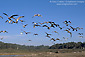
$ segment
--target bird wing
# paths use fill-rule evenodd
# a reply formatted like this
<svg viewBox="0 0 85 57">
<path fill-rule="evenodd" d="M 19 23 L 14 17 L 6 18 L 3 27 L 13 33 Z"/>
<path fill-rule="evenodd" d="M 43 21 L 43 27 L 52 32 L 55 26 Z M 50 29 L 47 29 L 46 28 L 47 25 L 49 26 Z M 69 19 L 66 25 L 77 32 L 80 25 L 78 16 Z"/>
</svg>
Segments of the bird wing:
<svg viewBox="0 0 85 57">
<path fill-rule="evenodd" d="M 0 17 L 3 19 L 3 17 L 1 15 Z"/>
<path fill-rule="evenodd" d="M 5 13 L 2 13 L 7 16 L 9 16 Z"/>
</svg>

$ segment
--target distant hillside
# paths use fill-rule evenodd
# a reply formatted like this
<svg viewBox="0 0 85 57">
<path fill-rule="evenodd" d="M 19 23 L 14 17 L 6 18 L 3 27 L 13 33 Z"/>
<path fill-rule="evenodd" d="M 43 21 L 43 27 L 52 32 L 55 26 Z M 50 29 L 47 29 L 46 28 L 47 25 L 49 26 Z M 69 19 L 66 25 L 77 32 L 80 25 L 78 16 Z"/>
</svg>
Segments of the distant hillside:
<svg viewBox="0 0 85 57">
<path fill-rule="evenodd" d="M 23 50 L 21 49 L 26 50 L 32 50 L 36 49 L 34 50 L 38 49 L 42 49 L 40 50 L 45 49 L 84 49 L 85 47 L 85 42 L 81 43 L 83 42 L 74 43 L 76 42 L 71 42 L 60 44 L 56 44 L 49 47 L 50 46 L 39 45 L 41 46 L 28 46 L 16 44 L 9 43 L 5 43 L 0 41 L 0 49 L 10 49 L 11 48 L 12 49 Z"/>
<path fill-rule="evenodd" d="M 57 44 L 53 45 L 50 47 L 48 48 L 51 49 L 85 49 L 85 42 L 81 43 L 83 42 L 74 43 L 76 42 L 67 42 L 69 43 Z"/>
<path fill-rule="evenodd" d="M 61 44 L 57 44 L 50 46 L 46 46 L 42 45 L 38 46 L 28 46 L 16 44 L 8 43 L 0 42 L 0 53 L 24 53 L 37 52 L 56 52 L 60 51 L 62 53 L 63 52 L 67 52 L 80 51 L 85 51 L 85 42 L 81 43 L 83 42 L 74 43 L 76 42 L 70 42 Z M 62 50 L 61 51 L 61 49 L 62 49 Z"/>
<path fill-rule="evenodd" d="M 48 49 L 50 47 L 48 46 L 41 45 L 39 46 L 28 46 L 16 44 L 9 43 L 5 43 L 0 41 L 0 49 L 17 49 L 18 50 L 23 49 L 27 50 L 34 49 Z"/>
</svg>

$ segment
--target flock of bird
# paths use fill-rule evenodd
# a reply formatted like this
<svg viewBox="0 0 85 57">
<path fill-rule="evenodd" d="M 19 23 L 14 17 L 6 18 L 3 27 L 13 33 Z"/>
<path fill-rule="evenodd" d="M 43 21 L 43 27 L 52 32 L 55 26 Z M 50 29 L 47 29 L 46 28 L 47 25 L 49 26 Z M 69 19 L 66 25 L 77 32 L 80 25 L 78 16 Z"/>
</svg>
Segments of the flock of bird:
<svg viewBox="0 0 85 57">
<path fill-rule="evenodd" d="M 8 17 L 8 20 L 4 21 L 12 24 L 14 23 L 18 23 L 19 20 L 22 22 L 25 22 L 22 20 L 19 19 L 22 18 L 25 16 L 21 16 L 16 19 L 16 18 L 13 17 L 17 16 L 19 15 L 13 15 L 9 17 L 6 13 L 2 13 Z"/>
<path fill-rule="evenodd" d="M 36 27 L 42 27 L 42 28 L 46 28 L 47 29 L 50 30 L 51 28 L 55 28 L 56 29 L 56 28 L 59 28 L 61 30 L 65 31 L 65 32 L 67 32 L 68 34 L 70 34 L 70 37 L 72 37 L 72 31 L 77 31 L 84 28 L 76 27 L 75 29 L 73 26 L 70 25 L 72 22 L 71 21 L 68 21 L 66 20 L 63 22 L 65 24 L 66 27 L 62 27 L 59 24 L 56 24 L 55 22 L 49 21 L 47 22 L 46 21 L 41 23 L 41 22 L 38 22 L 36 23 L 36 22 L 32 22 L 33 25 L 33 28 L 36 28 Z M 25 21 L 20 18 L 24 18 L 24 16 L 19 16 L 19 15 L 12 15 L 9 17 L 8 14 L 5 13 L 3 13 L 4 15 L 7 16 L 8 19 L 5 21 L 6 24 L 8 22 L 9 24 L 14 24 L 14 23 L 16 24 L 19 23 L 19 21 L 23 23 L 21 23 L 23 27 L 23 28 L 26 28 L 26 26 L 28 26 L 28 24 L 23 24 Z M 46 35 L 45 37 L 50 38 L 50 42 L 51 40 L 56 41 L 57 40 L 61 41 L 61 39 L 60 38 L 51 37 L 52 34 L 48 33 L 48 32 L 45 32 Z M 31 32 L 27 32 L 27 31 L 21 29 L 22 32 L 20 34 L 26 33 L 25 34 L 27 35 L 27 34 L 30 34 Z M 36 15 L 37 17 L 42 17 L 42 15 L 39 14 L 36 14 L 32 18 L 34 18 Z M 83 38 L 83 33 L 78 33 L 79 37 Z M 8 33 L 7 31 L 0 31 L 0 33 Z M 56 31 L 53 31 L 55 33 L 59 35 L 59 32 Z M 63 37 L 64 40 L 66 41 L 68 38 Z M 33 33 L 33 35 L 38 35 L 38 33 Z M 2 16 L 0 16 L 3 19 L 3 17 Z M 18 17 L 18 18 L 15 18 L 15 17 Z M 0 38 L 2 40 L 3 38 Z M 28 40 L 28 41 L 31 41 L 31 40 Z M 68 27 L 66 28 L 66 27 Z"/>
<path fill-rule="evenodd" d="M 67 27 L 68 28 L 62 27 L 58 24 L 57 24 L 54 22 L 48 21 L 47 23 L 46 21 L 42 23 L 38 22 L 39 23 L 32 22 L 33 24 L 33 28 L 38 27 L 44 27 L 42 28 L 46 27 L 49 31 L 51 28 L 60 28 L 58 29 L 66 31 L 69 35 L 70 33 L 70 37 L 72 37 L 72 31 L 77 31 L 81 29 L 82 29 L 84 28 L 77 27 L 75 28 L 70 25 L 71 23 L 71 21 L 65 21 L 63 22 Z M 44 33 L 46 33 L 46 37 L 50 38 L 50 40 L 57 41 L 55 40 L 60 40 L 61 42 L 60 38 L 56 38 L 56 39 L 50 36 L 52 35 L 46 32 Z M 77 33 L 82 36 L 78 36 L 81 37 L 83 38 L 83 33 Z M 55 31 L 52 32 L 59 34 L 59 32 Z M 64 40 L 67 40 L 68 38 L 63 37 Z M 48 24 L 49 24 L 49 25 L 48 26 Z M 64 30 L 64 28 L 65 28 L 65 29 Z"/>
</svg>

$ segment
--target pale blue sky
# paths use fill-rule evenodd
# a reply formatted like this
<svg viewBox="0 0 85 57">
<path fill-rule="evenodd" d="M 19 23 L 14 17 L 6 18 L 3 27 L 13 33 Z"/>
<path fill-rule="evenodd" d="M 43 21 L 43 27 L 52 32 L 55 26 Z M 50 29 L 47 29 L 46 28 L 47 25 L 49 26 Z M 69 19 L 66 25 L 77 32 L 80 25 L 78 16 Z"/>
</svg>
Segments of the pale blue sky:
<svg viewBox="0 0 85 57">
<path fill-rule="evenodd" d="M 9 32 L 7 33 L 0 33 L 0 37 L 4 37 L 4 39 L 2 40 L 0 40 L 1 41 L 8 43 L 24 44 L 27 45 L 51 45 L 53 44 L 51 40 L 50 42 L 50 39 L 45 37 L 46 36 L 45 32 L 51 33 L 52 35 L 52 37 L 57 38 L 57 37 L 61 39 L 63 41 L 57 41 L 54 43 L 59 43 L 75 41 L 76 42 L 80 41 L 85 42 L 85 36 L 84 34 L 83 36 L 84 38 L 79 38 L 78 35 L 79 31 L 80 33 L 84 33 L 85 34 L 85 29 L 84 31 L 85 25 L 85 3 L 76 5 L 72 5 L 64 6 L 65 5 L 59 6 L 54 3 L 50 3 L 49 1 L 53 1 L 54 0 L 0 0 L 1 3 L 0 4 L 1 5 L 0 8 L 0 17 L 1 15 L 4 19 L 3 20 L 0 18 L 1 19 L 0 22 L 1 26 L 0 24 L 0 30 L 6 30 Z M 33 20 L 35 22 L 53 21 L 58 24 L 60 24 L 61 27 L 63 27 L 66 25 L 62 23 L 64 22 L 62 21 L 69 20 L 70 20 L 72 23 L 70 24 L 74 27 L 83 27 L 83 30 L 75 31 L 73 32 L 72 30 L 73 35 L 72 39 L 69 34 L 63 30 L 61 30 L 57 28 L 53 29 L 55 28 L 51 28 L 49 31 L 48 29 L 39 27 L 33 28 L 33 23 L 32 25 Z M 4 14 L 3 16 L 3 13 L 7 13 L 10 17 L 13 14 L 19 14 L 17 15 L 22 16 L 24 15 L 25 17 L 21 19 L 25 21 L 25 23 L 23 24 L 27 24 L 29 25 L 25 28 L 23 28 L 21 22 L 20 22 L 17 24 L 9 24 L 4 22 L 8 19 L 7 18 Z M 32 32 L 31 34 L 25 35 L 26 34 L 20 35 L 20 32 L 22 32 L 21 29 L 23 29 L 23 30 Z M 33 15 L 38 13 L 40 14 L 44 17 L 36 17 L 32 18 Z M 65 36 L 63 37 L 68 37 L 70 38 L 66 41 L 64 41 L 62 37 Z M 51 32 L 55 30 L 59 32 L 59 35 Z M 40 35 L 36 36 L 33 36 L 33 33 L 37 33 Z M 29 39 L 33 41 L 30 42 L 28 41 Z M 59 1 L 60 0 L 56 0 L 54 1 Z M 80 0 L 83 1 L 85 0 Z M 70 0 L 72 1 L 74 0 Z"/>
</svg>

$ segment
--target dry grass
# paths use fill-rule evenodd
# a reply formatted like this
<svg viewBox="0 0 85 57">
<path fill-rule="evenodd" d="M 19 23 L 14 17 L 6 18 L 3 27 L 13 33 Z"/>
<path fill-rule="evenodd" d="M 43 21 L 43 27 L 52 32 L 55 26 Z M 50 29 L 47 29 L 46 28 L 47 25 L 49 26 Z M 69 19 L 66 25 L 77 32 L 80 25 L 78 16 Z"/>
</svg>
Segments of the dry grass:
<svg viewBox="0 0 85 57">
<path fill-rule="evenodd" d="M 39 53 L 41 52 L 33 53 L 0 53 L 0 55 L 24 55 L 24 56 L 16 56 L 18 57 L 85 57 L 85 51 L 81 51 L 83 52 L 77 52 L 65 53 L 60 53 L 48 52 L 43 52 Z M 15 57 L 17 57 L 15 56 L 13 56 Z"/>
</svg>

